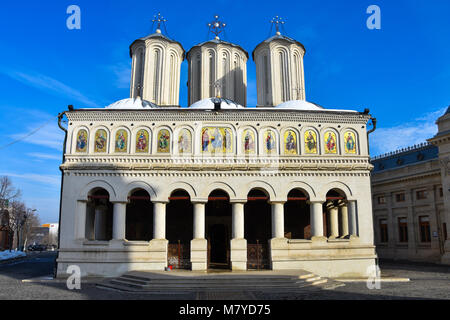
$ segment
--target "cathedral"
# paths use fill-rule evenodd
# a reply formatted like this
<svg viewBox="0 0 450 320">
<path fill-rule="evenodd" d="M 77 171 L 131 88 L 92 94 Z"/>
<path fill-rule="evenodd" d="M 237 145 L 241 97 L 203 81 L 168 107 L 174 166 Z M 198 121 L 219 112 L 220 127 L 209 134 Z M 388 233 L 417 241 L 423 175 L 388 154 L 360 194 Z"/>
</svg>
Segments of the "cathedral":
<svg viewBox="0 0 450 320">
<path fill-rule="evenodd" d="M 214 39 L 196 45 L 186 52 L 181 43 L 169 38 L 160 28 L 164 20 L 159 14 L 154 20 L 157 25 L 155 33 L 136 40 L 130 45 L 131 69 L 130 97 L 101 108 L 71 108 L 63 113 L 67 118 L 66 137 L 63 162 L 60 167 L 63 174 L 60 222 L 60 247 L 57 262 L 57 275 L 64 278 L 69 265 L 79 265 L 82 275 L 116 276 L 132 270 L 165 270 L 174 268 L 208 272 L 213 269 L 232 270 L 283 270 L 302 269 L 327 277 L 364 276 L 372 271 L 377 259 L 374 243 L 370 173 L 372 169 L 368 148 L 368 126 L 373 119 L 368 111 L 328 109 L 306 100 L 304 74 L 305 46 L 280 32 L 282 21 L 277 17 L 272 21 L 276 33 L 256 46 L 251 57 L 256 65 L 257 106 L 247 106 L 247 63 L 250 55 L 243 47 L 220 39 L 225 24 L 217 17 L 208 25 Z M 181 63 L 186 59 L 188 66 L 188 107 L 179 107 Z"/>
</svg>

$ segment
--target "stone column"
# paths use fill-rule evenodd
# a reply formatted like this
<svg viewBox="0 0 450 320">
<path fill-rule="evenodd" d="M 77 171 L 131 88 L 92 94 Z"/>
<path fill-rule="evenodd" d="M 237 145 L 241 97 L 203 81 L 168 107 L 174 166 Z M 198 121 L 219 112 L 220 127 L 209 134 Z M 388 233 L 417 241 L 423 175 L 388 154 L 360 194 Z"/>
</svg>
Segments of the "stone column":
<svg viewBox="0 0 450 320">
<path fill-rule="evenodd" d="M 126 231 L 125 233 L 126 227 L 126 207 L 127 203 L 125 202 L 116 202 L 112 205 L 114 205 L 113 210 L 113 240 L 123 240 L 125 239 Z"/>
<path fill-rule="evenodd" d="M 348 212 L 349 232 L 350 238 L 352 237 L 356 237 L 358 236 L 357 232 L 357 228 L 356 209 L 356 201 L 352 200 L 349 200 L 347 204 Z"/>
<path fill-rule="evenodd" d="M 232 270 L 247 270 L 247 241 L 244 237 L 244 202 L 232 202 L 232 238 L 230 244 L 231 251 L 230 256 Z"/>
<path fill-rule="evenodd" d="M 243 239 L 244 237 L 244 203 L 233 203 L 232 206 L 232 219 L 233 223 L 232 228 L 232 239 Z"/>
<path fill-rule="evenodd" d="M 107 208 L 103 206 L 99 206 L 95 208 L 94 213 L 95 214 L 94 219 L 94 228 L 95 240 L 106 240 L 106 212 Z"/>
<path fill-rule="evenodd" d="M 338 216 L 338 208 L 331 204 L 328 208 L 328 212 L 330 220 L 330 238 L 336 238 L 339 236 L 339 232 L 338 223 L 339 225 Z"/>
<path fill-rule="evenodd" d="M 87 205 L 87 201 L 83 200 L 79 200 L 78 202 L 77 200 L 76 218 L 77 224 L 76 235 L 76 239 L 85 239 L 86 237 L 86 223 Z"/>
<path fill-rule="evenodd" d="M 272 203 L 272 237 L 275 238 L 284 238 L 284 203 L 282 202 L 275 202 L 277 203 Z"/>
<path fill-rule="evenodd" d="M 168 263 L 167 259 L 168 247 L 168 241 L 169 240 L 165 239 L 166 233 L 166 206 L 167 202 L 163 201 L 154 201 L 153 204 L 153 238 L 150 242 L 149 247 L 149 252 L 151 259 L 149 262 L 151 270 L 163 270 L 167 267 Z"/>
<path fill-rule="evenodd" d="M 204 239 L 205 237 L 205 203 L 193 203 L 193 213 L 194 217 L 193 234 L 194 239 Z"/>
<path fill-rule="evenodd" d="M 154 202 L 154 206 L 153 227 L 153 238 L 156 239 L 165 239 L 166 233 L 166 203 L 164 202 Z"/>
<path fill-rule="evenodd" d="M 311 234 L 312 240 L 322 240 L 326 237 L 324 237 L 323 222 L 323 202 L 319 201 L 311 201 L 310 204 L 310 212 L 311 230 Z"/>
<path fill-rule="evenodd" d="M 193 234 L 194 239 L 191 240 L 191 257 L 190 255 L 191 262 L 191 266 L 192 270 L 199 271 L 207 271 L 207 241 L 205 238 L 205 202 L 193 202 L 193 213 L 194 217 Z"/>
<path fill-rule="evenodd" d="M 346 203 L 343 203 L 339 208 L 339 213 L 341 217 L 341 232 L 340 237 L 347 237 L 349 234 L 348 214 L 348 208 Z"/>
</svg>

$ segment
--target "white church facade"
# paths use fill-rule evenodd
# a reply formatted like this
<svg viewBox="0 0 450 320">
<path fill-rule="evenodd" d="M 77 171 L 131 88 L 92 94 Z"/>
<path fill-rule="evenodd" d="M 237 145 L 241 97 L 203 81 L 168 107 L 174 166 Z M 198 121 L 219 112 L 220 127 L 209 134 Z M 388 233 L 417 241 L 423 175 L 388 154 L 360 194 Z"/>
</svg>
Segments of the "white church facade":
<svg viewBox="0 0 450 320">
<path fill-rule="evenodd" d="M 252 55 L 257 67 L 258 106 L 246 107 L 247 74 L 246 65 L 249 54 L 241 47 L 217 38 L 195 46 L 186 54 L 181 44 L 163 35 L 158 27 L 154 34 L 135 41 L 130 47 L 132 66 L 130 97 L 103 108 L 72 109 L 64 113 L 68 121 L 64 154 L 60 235 L 57 274 L 63 278 L 69 265 L 78 265 L 83 275 L 117 276 L 131 270 L 164 270 L 169 267 L 206 271 L 215 268 L 234 270 L 267 269 L 304 269 L 323 276 L 366 276 L 376 262 L 373 231 L 370 172 L 373 167 L 369 161 L 367 126 L 372 117 L 365 111 L 326 109 L 305 100 L 303 58 L 305 51 L 303 45 L 279 32 L 256 47 Z M 186 57 L 189 67 L 188 84 L 189 108 L 179 108 L 180 65 Z"/>
</svg>

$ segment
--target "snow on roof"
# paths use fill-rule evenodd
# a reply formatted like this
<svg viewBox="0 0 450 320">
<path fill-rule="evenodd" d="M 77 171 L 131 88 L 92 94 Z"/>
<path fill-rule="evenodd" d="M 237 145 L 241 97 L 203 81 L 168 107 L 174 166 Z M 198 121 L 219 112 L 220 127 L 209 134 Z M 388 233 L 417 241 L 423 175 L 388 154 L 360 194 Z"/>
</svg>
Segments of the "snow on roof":
<svg viewBox="0 0 450 320">
<path fill-rule="evenodd" d="M 140 99 L 142 98 L 139 97 L 135 98 L 131 98 L 123 99 L 113 103 L 106 107 L 106 109 L 122 109 L 120 110 L 127 109 L 147 109 L 158 108 L 158 106 L 146 100 L 142 100 Z"/>
<path fill-rule="evenodd" d="M 217 99 L 215 98 L 205 98 L 207 99 L 200 100 L 194 103 L 190 106 L 189 105 L 189 109 L 214 109 L 214 99 Z M 221 109 L 243 109 L 244 107 L 231 100 L 227 99 L 222 99 L 221 97 Z"/>
</svg>

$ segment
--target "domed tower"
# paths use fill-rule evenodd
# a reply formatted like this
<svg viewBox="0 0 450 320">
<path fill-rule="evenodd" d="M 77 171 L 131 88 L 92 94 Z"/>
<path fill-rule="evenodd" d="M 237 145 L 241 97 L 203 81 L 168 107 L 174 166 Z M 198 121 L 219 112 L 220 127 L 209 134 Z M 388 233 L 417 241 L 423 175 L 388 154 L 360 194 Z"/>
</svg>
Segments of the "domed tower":
<svg viewBox="0 0 450 320">
<path fill-rule="evenodd" d="M 179 106 L 180 70 L 185 52 L 182 46 L 179 42 L 173 40 L 162 34 L 160 27 L 166 21 L 159 13 L 152 22 L 157 23 L 156 32 L 146 37 L 137 40 L 132 43 L 130 47 L 130 55 L 132 59 L 132 67 L 130 89 L 130 97 L 133 98 L 140 96 L 143 100 L 147 100 L 159 106 Z"/>
<path fill-rule="evenodd" d="M 191 48 L 187 53 L 186 57 L 188 61 L 189 70 L 188 91 L 188 102 L 190 106 L 197 101 L 212 97 L 219 97 L 232 100 L 241 105 L 246 106 L 246 101 L 247 73 L 246 66 L 248 58 L 248 54 L 244 49 L 237 45 L 221 40 L 219 36 L 226 24 L 220 21 L 216 14 L 214 22 L 208 24 L 211 32 L 215 34 L 215 39 L 199 44 Z"/>
<path fill-rule="evenodd" d="M 303 59 L 305 52 L 304 46 L 299 42 L 281 34 L 279 26 L 285 23 L 277 16 L 270 22 L 276 26 L 276 34 L 257 45 L 252 54 L 254 60 L 256 65 L 257 87 L 257 102 L 258 106 L 265 107 L 275 106 L 287 101 L 294 100 L 305 100 L 305 93 L 304 74 Z"/>
</svg>

